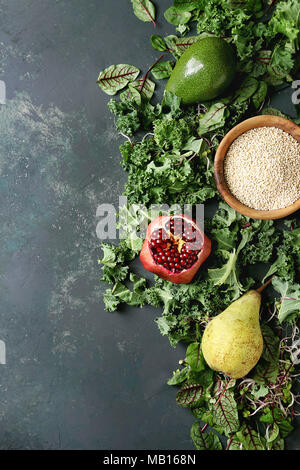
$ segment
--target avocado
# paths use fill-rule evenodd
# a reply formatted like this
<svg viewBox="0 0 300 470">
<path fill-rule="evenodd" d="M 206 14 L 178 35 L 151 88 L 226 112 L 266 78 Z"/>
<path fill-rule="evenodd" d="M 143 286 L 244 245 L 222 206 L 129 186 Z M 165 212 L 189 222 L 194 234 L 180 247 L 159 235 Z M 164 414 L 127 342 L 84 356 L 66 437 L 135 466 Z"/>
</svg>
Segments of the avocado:
<svg viewBox="0 0 300 470">
<path fill-rule="evenodd" d="M 199 40 L 189 47 L 181 56 L 175 66 L 166 86 L 166 90 L 175 94 L 182 99 L 182 104 L 191 104 L 199 102 L 208 101 L 218 97 L 225 92 L 233 80 L 236 72 L 236 56 L 231 46 L 223 39 L 217 37 L 211 36 Z"/>
</svg>

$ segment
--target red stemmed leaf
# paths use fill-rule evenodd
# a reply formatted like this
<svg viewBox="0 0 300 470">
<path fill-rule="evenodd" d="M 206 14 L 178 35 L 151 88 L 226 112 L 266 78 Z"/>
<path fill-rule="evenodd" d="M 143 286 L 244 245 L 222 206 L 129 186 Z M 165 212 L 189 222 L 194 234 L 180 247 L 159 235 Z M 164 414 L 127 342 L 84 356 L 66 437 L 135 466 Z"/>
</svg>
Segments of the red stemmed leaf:
<svg viewBox="0 0 300 470">
<path fill-rule="evenodd" d="M 131 65 L 125 64 L 119 64 L 117 65 L 112 65 L 100 72 L 97 82 L 101 88 L 104 92 L 110 95 L 114 95 L 120 90 L 124 88 L 129 82 L 133 82 L 137 77 L 141 71 L 136 67 Z"/>
<path fill-rule="evenodd" d="M 238 415 L 237 404 L 235 400 L 233 391 L 228 388 L 232 385 L 230 380 L 224 385 L 223 383 L 221 389 L 219 384 L 217 388 L 217 393 L 215 396 L 216 401 L 213 403 L 211 403 L 211 411 L 213 415 L 213 420 L 215 425 L 221 427 L 226 435 L 230 435 L 234 433 L 238 430 L 240 425 Z"/>
<path fill-rule="evenodd" d="M 222 450 L 222 445 L 220 440 L 218 436 L 212 431 L 208 432 L 204 432 L 201 428 L 200 423 L 196 421 L 192 426 L 190 434 L 196 449 L 199 450 Z"/>
<path fill-rule="evenodd" d="M 280 351 L 279 347 L 280 343 L 279 337 L 275 335 L 274 331 L 268 326 L 264 324 L 261 327 L 264 345 L 262 356 L 265 360 L 271 362 L 276 362 L 276 365 L 279 357 Z"/>
<path fill-rule="evenodd" d="M 155 27 L 156 27 L 155 18 L 155 7 L 153 3 L 149 0 L 131 0 L 133 7 L 134 14 L 142 21 L 145 22 L 152 22 L 154 26 Z"/>
<path fill-rule="evenodd" d="M 264 439 L 255 431 L 247 424 L 244 424 L 240 431 L 236 433 L 235 439 L 241 443 L 241 445 L 240 449 L 243 450 L 266 450 L 266 447 L 264 443 Z M 231 450 L 231 447 L 228 448 Z"/>
<path fill-rule="evenodd" d="M 184 407 L 189 407 L 194 406 L 198 403 L 202 396 L 203 392 L 203 388 L 201 385 L 197 384 L 185 384 L 177 393 L 176 399 L 177 403 Z"/>
<path fill-rule="evenodd" d="M 145 101 L 149 101 L 152 97 L 155 89 L 155 83 L 148 78 L 144 79 L 145 78 L 137 80 L 129 85 L 130 90 L 134 89 L 138 91 L 141 95 L 141 96 Z"/>
<path fill-rule="evenodd" d="M 258 365 L 255 368 L 255 369 L 254 373 L 252 377 L 257 383 L 262 385 L 275 384 L 277 379 L 278 373 L 278 364 L 275 362 L 260 361 Z"/>
<path fill-rule="evenodd" d="M 212 36 L 214 36 L 212 34 L 208 33 L 202 33 L 198 36 L 182 37 L 178 37 L 175 35 L 170 35 L 165 37 L 164 40 L 169 50 L 176 59 L 180 59 L 178 58 L 192 45 L 196 42 L 205 37 Z"/>
</svg>

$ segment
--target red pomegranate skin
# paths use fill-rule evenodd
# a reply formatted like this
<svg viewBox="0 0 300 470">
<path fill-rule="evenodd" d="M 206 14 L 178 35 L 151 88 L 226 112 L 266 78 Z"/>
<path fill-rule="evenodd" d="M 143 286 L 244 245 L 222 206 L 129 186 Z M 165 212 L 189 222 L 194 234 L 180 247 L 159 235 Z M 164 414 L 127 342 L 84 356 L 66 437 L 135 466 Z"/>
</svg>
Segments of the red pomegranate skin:
<svg viewBox="0 0 300 470">
<path fill-rule="evenodd" d="M 142 249 L 140 253 L 140 259 L 145 269 L 155 274 L 164 279 L 176 284 L 186 284 L 190 283 L 201 266 L 211 253 L 211 240 L 206 236 L 193 219 L 190 218 L 181 214 L 182 215 L 166 216 L 160 216 L 153 220 L 148 226 Z M 165 226 L 172 218 L 176 219 L 179 218 L 183 219 L 185 223 L 191 224 L 201 236 L 203 241 L 202 246 L 197 255 L 197 260 L 192 266 L 182 270 L 181 272 L 173 272 L 162 265 L 157 263 L 153 257 L 153 253 L 149 245 L 153 232 L 165 227 Z"/>
</svg>

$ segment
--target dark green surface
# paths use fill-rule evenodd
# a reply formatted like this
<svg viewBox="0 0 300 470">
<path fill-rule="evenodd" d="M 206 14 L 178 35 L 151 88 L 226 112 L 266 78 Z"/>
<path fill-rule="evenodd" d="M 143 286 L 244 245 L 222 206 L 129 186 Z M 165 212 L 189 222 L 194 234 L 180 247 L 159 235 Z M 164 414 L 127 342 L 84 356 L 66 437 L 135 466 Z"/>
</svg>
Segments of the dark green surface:
<svg viewBox="0 0 300 470">
<path fill-rule="evenodd" d="M 233 49 L 224 39 L 212 37 L 207 37 L 198 41 L 192 45 L 185 51 L 177 62 L 171 76 L 166 85 L 166 90 L 174 93 L 181 98 L 183 104 L 191 104 L 211 100 L 216 98 L 225 93 L 234 78 L 236 70 L 236 57 Z"/>
<path fill-rule="evenodd" d="M 159 312 L 150 308 L 125 310 L 114 315 L 103 311 L 102 293 L 106 287 L 99 282 L 100 274 L 96 259 L 100 253 L 96 230 L 96 208 L 103 202 L 117 202 L 126 178 L 121 167 L 118 146 L 123 140 L 115 131 L 114 121 L 106 106 L 109 99 L 95 84 L 99 71 L 113 63 L 132 63 L 145 71 L 160 55 L 150 47 L 150 34 L 173 34 L 175 29 L 163 20 L 163 10 L 171 4 L 168 0 L 159 0 L 158 28 L 140 21 L 132 14 L 130 0 L 0 0 L 1 79 L 5 80 L 7 88 L 7 104 L 0 107 L 0 208 L 1 214 L 0 307 L 0 338 L 7 343 L 7 365 L 0 365 L 0 449 L 193 449 L 189 434 L 193 419 L 189 412 L 175 404 L 175 389 L 166 386 L 166 381 L 185 353 L 183 348 L 172 349 L 153 321 Z M 278 100 L 287 112 L 290 105 L 290 95 L 287 89 Z M 290 448 L 299 448 L 299 429 L 288 440 Z"/>
</svg>

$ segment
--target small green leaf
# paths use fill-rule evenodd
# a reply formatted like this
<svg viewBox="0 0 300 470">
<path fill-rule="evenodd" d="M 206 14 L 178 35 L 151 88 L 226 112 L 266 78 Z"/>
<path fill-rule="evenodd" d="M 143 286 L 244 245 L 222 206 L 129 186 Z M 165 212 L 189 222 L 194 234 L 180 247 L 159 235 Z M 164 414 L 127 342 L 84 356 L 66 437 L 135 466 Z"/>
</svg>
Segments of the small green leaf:
<svg viewBox="0 0 300 470">
<path fill-rule="evenodd" d="M 188 373 L 188 370 L 186 366 L 185 368 L 181 369 L 177 369 L 174 373 L 173 371 L 173 375 L 167 382 L 168 385 L 172 385 L 172 386 L 181 384 L 186 381 Z"/>
<path fill-rule="evenodd" d="M 252 100 L 254 105 L 256 109 L 259 109 L 263 104 L 267 95 L 268 90 L 268 86 L 266 82 L 262 81 L 261 81 L 258 88 L 252 97 Z"/>
<path fill-rule="evenodd" d="M 174 6 L 169 8 L 164 12 L 165 19 L 170 23 L 177 26 L 188 22 L 192 16 L 190 12 L 178 9 Z"/>
<path fill-rule="evenodd" d="M 197 342 L 194 342 L 189 345 L 187 349 L 186 356 L 186 361 L 189 365 L 193 371 L 199 372 L 205 369 L 205 362 L 201 349 L 201 343 Z"/>
<path fill-rule="evenodd" d="M 249 77 L 247 77 L 242 83 L 239 89 L 237 90 L 236 95 L 235 102 L 240 103 L 247 101 L 250 97 L 254 95 L 258 88 L 258 82 L 255 78 Z"/>
<path fill-rule="evenodd" d="M 271 443 L 278 437 L 279 433 L 279 428 L 277 424 L 275 423 L 274 422 L 272 426 L 268 432 L 266 434 L 266 439 L 268 443 Z"/>
<path fill-rule="evenodd" d="M 152 47 L 156 50 L 161 51 L 166 51 L 168 48 L 164 40 L 161 36 L 157 35 L 152 35 L 150 39 Z"/>
<path fill-rule="evenodd" d="M 142 21 L 145 22 L 152 22 L 156 27 L 155 20 L 155 7 L 153 3 L 149 0 L 131 0 L 133 7 L 134 14 Z"/>
</svg>

